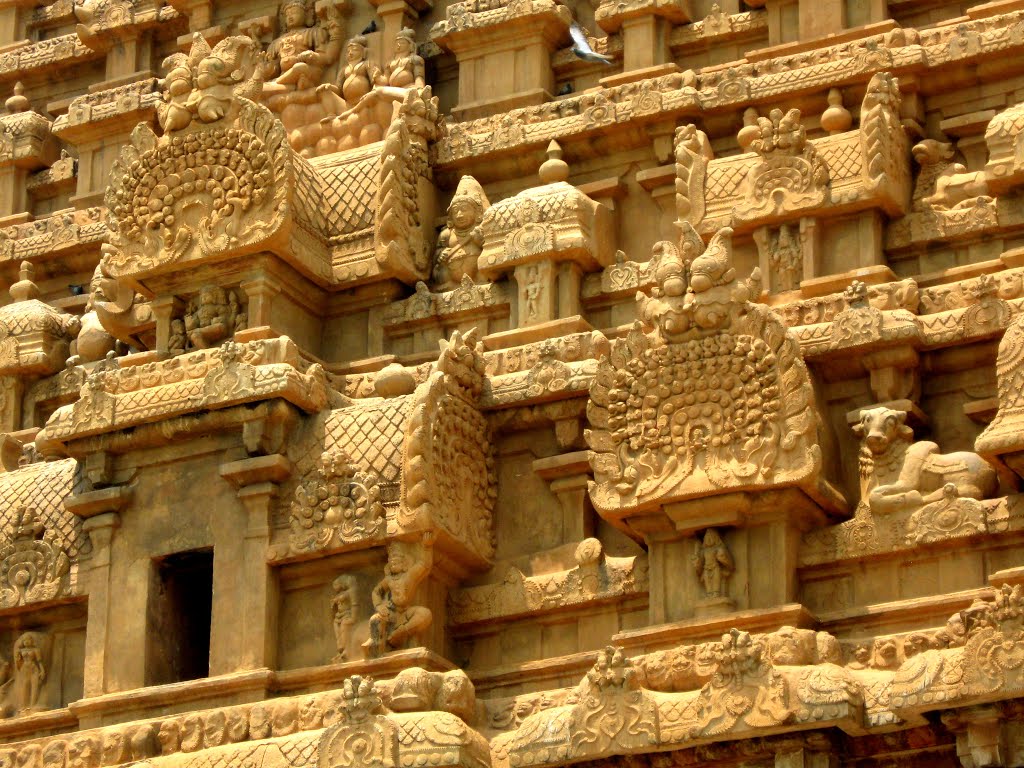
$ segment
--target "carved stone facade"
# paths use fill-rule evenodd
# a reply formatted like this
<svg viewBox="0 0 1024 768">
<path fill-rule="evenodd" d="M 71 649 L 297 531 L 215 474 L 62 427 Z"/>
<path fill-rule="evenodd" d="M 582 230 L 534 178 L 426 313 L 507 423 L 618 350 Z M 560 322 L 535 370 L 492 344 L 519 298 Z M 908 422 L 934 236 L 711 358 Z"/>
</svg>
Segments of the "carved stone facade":
<svg viewBox="0 0 1024 768">
<path fill-rule="evenodd" d="M 1024 19 L 1022 2 L 870 0 L 444 0 L 0 0 L 0 768 L 208 768 L 234 764 L 255 768 L 684 768 L 859 768 L 1024 766 Z"/>
</svg>

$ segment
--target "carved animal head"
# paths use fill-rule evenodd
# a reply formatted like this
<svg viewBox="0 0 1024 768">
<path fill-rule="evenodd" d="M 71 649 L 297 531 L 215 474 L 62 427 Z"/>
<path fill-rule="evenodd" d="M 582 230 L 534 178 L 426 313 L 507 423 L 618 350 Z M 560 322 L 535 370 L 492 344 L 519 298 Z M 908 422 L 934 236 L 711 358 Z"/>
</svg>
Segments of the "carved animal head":
<svg viewBox="0 0 1024 768">
<path fill-rule="evenodd" d="M 859 423 L 853 426 L 854 433 L 868 449 L 872 454 L 879 455 L 885 453 L 895 440 L 909 442 L 913 439 L 913 430 L 906 425 L 907 412 L 883 407 L 879 407 L 862 411 Z"/>
</svg>

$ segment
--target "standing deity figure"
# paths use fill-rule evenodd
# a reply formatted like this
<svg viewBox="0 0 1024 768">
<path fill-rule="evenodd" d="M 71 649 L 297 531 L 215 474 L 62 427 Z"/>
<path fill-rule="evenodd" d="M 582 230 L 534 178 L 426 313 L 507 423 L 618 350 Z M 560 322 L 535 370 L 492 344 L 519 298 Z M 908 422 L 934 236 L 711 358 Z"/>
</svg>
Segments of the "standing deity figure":
<svg viewBox="0 0 1024 768">
<path fill-rule="evenodd" d="M 20 714 L 39 710 L 38 703 L 42 685 L 47 677 L 37 633 L 28 632 L 21 635 L 15 643 L 13 651 L 15 671 L 14 676 L 14 690 L 16 710 Z"/>
<path fill-rule="evenodd" d="M 279 115 L 287 131 L 292 147 L 305 156 L 314 156 L 322 133 L 321 121 L 327 116 L 317 92 L 325 69 L 336 61 L 340 51 L 341 35 L 340 23 L 335 15 L 327 14 L 326 23 L 318 23 L 314 17 L 312 4 L 303 0 L 285 0 L 280 9 L 280 25 L 284 30 L 268 47 L 263 73 L 264 78 L 263 93 L 268 107 Z"/>
<path fill-rule="evenodd" d="M 695 572 L 703 588 L 707 598 L 720 598 L 725 597 L 725 583 L 735 570 L 734 561 L 719 533 L 714 528 L 710 528 L 704 534 L 703 541 L 698 543 L 697 552 L 693 559 Z"/>
<path fill-rule="evenodd" d="M 463 176 L 448 208 L 447 224 L 442 230 L 438 240 L 434 276 L 440 290 L 449 290 L 459 286 L 464 276 L 475 279 L 477 272 L 477 260 L 482 250 L 483 234 L 480 226 L 484 213 L 490 206 L 488 199 L 479 183 L 472 176 Z"/>
<path fill-rule="evenodd" d="M 356 578 L 349 574 L 343 574 L 335 579 L 333 583 L 334 595 L 332 599 L 333 623 L 336 640 L 337 653 L 333 659 L 337 662 L 347 661 L 347 650 L 355 621 L 356 599 Z"/>
<path fill-rule="evenodd" d="M 428 607 L 412 605 L 418 586 L 429 573 L 432 562 L 432 542 L 426 538 L 413 554 L 405 549 L 414 546 L 404 542 L 393 542 L 388 549 L 388 559 L 384 577 L 373 590 L 372 598 L 376 613 L 369 620 L 370 638 L 362 645 L 368 657 L 377 657 L 388 651 L 411 647 L 432 623 L 432 612 Z"/>
</svg>

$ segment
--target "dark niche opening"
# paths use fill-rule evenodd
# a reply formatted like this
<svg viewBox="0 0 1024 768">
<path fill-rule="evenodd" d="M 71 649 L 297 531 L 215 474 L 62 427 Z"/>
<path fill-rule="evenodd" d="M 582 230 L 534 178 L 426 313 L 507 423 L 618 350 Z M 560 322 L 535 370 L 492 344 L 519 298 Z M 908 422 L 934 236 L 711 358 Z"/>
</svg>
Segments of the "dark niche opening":
<svg viewBox="0 0 1024 768">
<path fill-rule="evenodd" d="M 210 640 L 213 582 L 213 549 L 178 553 L 153 561 L 147 614 L 146 685 L 157 685 L 207 677 L 209 673 Z"/>
</svg>

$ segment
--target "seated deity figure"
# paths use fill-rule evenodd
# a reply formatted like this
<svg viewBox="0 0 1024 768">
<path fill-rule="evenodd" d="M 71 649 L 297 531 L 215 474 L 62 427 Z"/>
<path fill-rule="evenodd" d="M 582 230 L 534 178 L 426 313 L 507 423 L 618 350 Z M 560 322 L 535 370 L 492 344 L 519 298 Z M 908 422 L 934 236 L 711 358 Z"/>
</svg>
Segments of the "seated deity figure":
<svg viewBox="0 0 1024 768">
<path fill-rule="evenodd" d="M 321 86 L 317 89 L 323 110 L 329 115 L 337 115 L 323 120 L 334 142 L 334 146 L 328 146 L 330 140 L 326 138 L 321 142 L 320 153 L 366 145 L 380 140 L 393 119 L 395 111 L 404 99 L 408 89 L 425 86 L 425 66 L 422 57 L 417 54 L 414 32 L 404 28 L 396 37 L 395 56 L 382 71 L 369 60 L 366 37 L 360 35 L 351 39 L 346 49 L 346 64 L 339 73 L 338 83 Z"/>
<path fill-rule="evenodd" d="M 397 34 L 395 44 L 395 55 L 383 72 L 381 84 L 397 88 L 423 87 L 425 83 L 425 66 L 423 58 L 416 53 L 416 44 L 413 30 L 405 27 Z"/>
<path fill-rule="evenodd" d="M 337 27 L 313 22 L 312 6 L 303 0 L 285 0 L 280 11 L 280 23 L 284 31 L 269 46 L 263 71 L 264 78 L 263 93 L 267 106 L 279 115 L 287 131 L 292 147 L 305 156 L 313 156 L 322 134 L 321 120 L 328 114 L 324 109 L 317 91 L 324 72 L 337 58 L 340 46 Z"/>
</svg>

